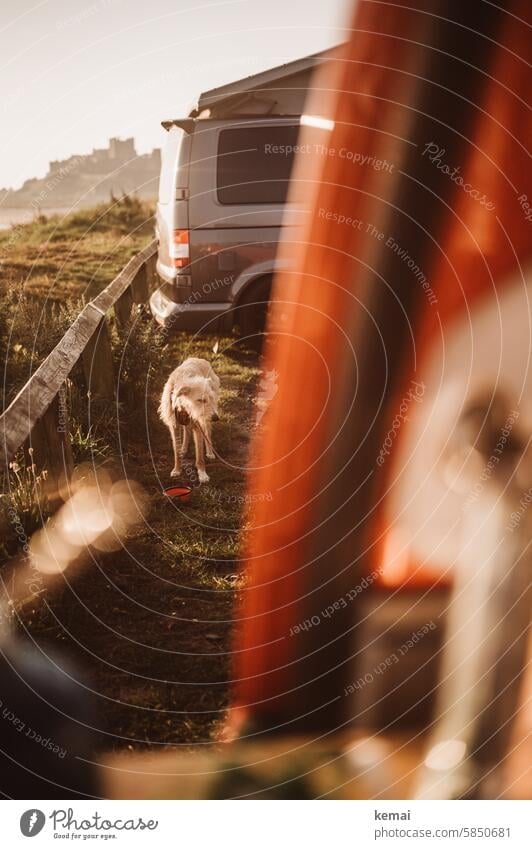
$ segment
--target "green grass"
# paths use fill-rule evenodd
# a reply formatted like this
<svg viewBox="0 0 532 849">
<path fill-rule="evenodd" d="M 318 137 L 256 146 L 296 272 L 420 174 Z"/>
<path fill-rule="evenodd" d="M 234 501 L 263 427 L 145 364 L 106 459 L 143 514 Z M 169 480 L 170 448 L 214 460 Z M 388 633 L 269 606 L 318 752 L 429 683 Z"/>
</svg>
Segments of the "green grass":
<svg viewBox="0 0 532 849">
<path fill-rule="evenodd" d="M 153 206 L 134 198 L 124 197 L 86 211 L 76 212 L 64 217 L 37 218 L 34 222 L 0 232 L 0 361 L 3 365 L 1 408 L 6 407 L 42 361 L 57 343 L 83 306 L 106 286 L 131 257 L 146 245 L 153 236 Z"/>
<path fill-rule="evenodd" d="M 114 368 L 119 379 L 118 403 L 102 406 L 88 424 L 82 375 L 75 371 L 68 395 L 72 418 L 71 434 L 76 461 L 107 465 L 116 474 L 136 479 L 149 497 L 150 511 L 145 525 L 131 533 L 121 551 L 105 555 L 95 551 L 79 571 L 65 573 L 64 580 L 18 611 L 20 631 L 26 630 L 34 641 L 63 649 L 93 689 L 102 728 L 101 749 L 188 744 L 210 741 L 216 734 L 228 703 L 235 598 L 243 583 L 239 568 L 240 531 L 245 518 L 245 471 L 258 369 L 257 355 L 242 349 L 235 338 L 219 339 L 215 352 L 214 337 L 191 337 L 183 333 L 165 337 L 142 310 L 122 335 L 112 326 Z M 99 210 L 69 218 L 68 231 L 76 243 L 67 247 L 67 231 L 62 255 L 67 257 L 55 289 L 55 307 L 43 311 L 40 290 L 30 291 L 19 281 L 24 321 L 15 322 L 11 340 L 9 320 L 0 327 L 0 343 L 11 356 L 9 394 L 20 388 L 33 363 L 45 356 L 75 315 L 83 290 L 83 253 L 90 254 L 92 263 L 101 262 L 101 270 L 91 284 L 101 289 L 151 234 L 129 236 L 109 211 L 102 216 Z M 216 460 L 208 462 L 209 484 L 195 488 L 189 505 L 175 505 L 162 495 L 173 464 L 169 434 L 156 415 L 159 397 L 168 373 L 189 355 L 208 358 L 222 380 L 221 420 L 213 426 L 216 449 L 229 465 Z M 18 241 L 19 262 L 42 240 L 50 254 L 45 261 L 56 262 L 55 223 L 29 224 L 26 251 Z M 35 331 L 39 319 L 44 330 L 33 347 L 28 317 Z M 193 480 L 193 445 L 186 473 Z"/>
<path fill-rule="evenodd" d="M 153 205 L 127 196 L 85 211 L 75 212 L 65 216 L 39 217 L 33 222 L 0 232 L 1 288 L 4 293 L 12 289 L 43 301 L 62 302 L 72 298 L 89 300 L 105 287 L 132 255 L 142 248 L 153 235 Z"/>
</svg>

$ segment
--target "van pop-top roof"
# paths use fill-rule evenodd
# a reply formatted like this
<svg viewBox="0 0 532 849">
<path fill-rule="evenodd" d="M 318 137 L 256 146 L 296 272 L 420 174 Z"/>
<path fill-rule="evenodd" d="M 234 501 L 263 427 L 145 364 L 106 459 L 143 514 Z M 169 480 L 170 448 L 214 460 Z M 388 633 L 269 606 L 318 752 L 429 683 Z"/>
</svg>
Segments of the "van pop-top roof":
<svg viewBox="0 0 532 849">
<path fill-rule="evenodd" d="M 197 105 L 189 114 L 188 119 L 179 119 L 162 122 L 166 129 L 173 125 L 182 126 L 186 131 L 190 131 L 192 124 L 191 119 L 226 118 L 242 115 L 294 116 L 302 114 L 307 91 L 313 70 L 320 64 L 334 57 L 341 46 L 336 46 L 327 50 L 298 59 L 210 90 L 200 94 Z"/>
</svg>

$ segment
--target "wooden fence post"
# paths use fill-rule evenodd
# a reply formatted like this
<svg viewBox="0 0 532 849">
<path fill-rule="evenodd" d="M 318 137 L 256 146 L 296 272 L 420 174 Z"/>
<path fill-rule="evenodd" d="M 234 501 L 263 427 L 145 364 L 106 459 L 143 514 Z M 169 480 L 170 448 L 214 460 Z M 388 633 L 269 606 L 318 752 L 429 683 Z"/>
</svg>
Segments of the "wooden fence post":
<svg viewBox="0 0 532 849">
<path fill-rule="evenodd" d="M 160 281 L 158 277 L 156 268 L 157 262 L 157 254 L 155 253 L 147 259 L 145 264 L 148 288 L 147 297 L 149 298 L 150 294 L 160 285 Z"/>
<path fill-rule="evenodd" d="M 120 330 L 122 330 L 128 326 L 131 316 L 133 301 L 132 294 L 129 286 L 118 299 L 115 303 L 114 308 L 115 316 L 117 324 Z"/>
<path fill-rule="evenodd" d="M 69 417 L 64 383 L 50 405 L 41 418 L 37 421 L 29 437 L 30 446 L 33 450 L 33 459 L 39 472 L 45 469 L 48 473 L 45 490 L 50 493 L 57 493 L 65 481 L 69 481 L 74 468 L 74 463 L 69 433 Z"/>
<path fill-rule="evenodd" d="M 148 281 L 148 277 L 146 263 L 144 263 L 139 269 L 131 283 L 131 292 L 134 303 L 139 304 L 143 304 L 147 301 L 149 294 Z"/>
<path fill-rule="evenodd" d="M 89 398 L 93 400 L 113 400 L 115 396 L 115 387 L 113 357 L 108 325 L 106 317 L 103 315 L 96 330 L 86 346 L 82 354 L 82 360 Z"/>
</svg>

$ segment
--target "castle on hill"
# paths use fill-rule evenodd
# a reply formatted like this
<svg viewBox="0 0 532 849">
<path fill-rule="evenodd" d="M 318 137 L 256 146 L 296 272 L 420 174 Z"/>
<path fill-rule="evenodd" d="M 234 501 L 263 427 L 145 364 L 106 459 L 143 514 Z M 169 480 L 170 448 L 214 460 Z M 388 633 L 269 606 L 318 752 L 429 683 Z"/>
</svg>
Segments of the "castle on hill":
<svg viewBox="0 0 532 849">
<path fill-rule="evenodd" d="M 51 160 L 46 176 L 41 179 L 33 178 L 26 180 L 19 190 L 1 190 L 0 202 L 5 208 L 30 207 L 36 210 L 57 207 L 87 207 L 109 199 L 111 195 L 134 194 L 143 198 L 156 198 L 161 161 L 161 153 L 158 148 L 145 155 L 137 155 L 133 138 L 123 139 L 111 138 L 107 148 L 97 148 L 87 155 L 74 155 L 64 160 Z"/>
</svg>

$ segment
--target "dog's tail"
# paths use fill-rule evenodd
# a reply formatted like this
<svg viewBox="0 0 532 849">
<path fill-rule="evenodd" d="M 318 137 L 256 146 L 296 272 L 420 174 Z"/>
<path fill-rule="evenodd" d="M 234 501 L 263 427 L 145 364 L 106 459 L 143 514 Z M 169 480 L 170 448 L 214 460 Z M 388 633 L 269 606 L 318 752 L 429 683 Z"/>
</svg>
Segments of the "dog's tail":
<svg viewBox="0 0 532 849">
<path fill-rule="evenodd" d="M 170 378 L 166 383 L 163 390 L 158 410 L 160 418 L 166 425 L 170 427 L 174 420 L 174 412 L 172 404 L 172 394 L 174 387 L 173 382 Z"/>
</svg>

